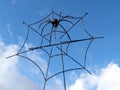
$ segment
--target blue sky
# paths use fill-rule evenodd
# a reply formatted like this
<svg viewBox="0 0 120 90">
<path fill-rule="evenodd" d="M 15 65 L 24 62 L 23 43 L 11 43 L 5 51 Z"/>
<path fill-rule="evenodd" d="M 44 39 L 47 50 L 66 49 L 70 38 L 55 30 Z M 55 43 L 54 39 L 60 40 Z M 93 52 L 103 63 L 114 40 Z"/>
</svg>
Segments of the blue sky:
<svg viewBox="0 0 120 90">
<path fill-rule="evenodd" d="M 103 79 L 109 75 L 109 73 L 111 77 L 116 77 L 116 79 L 111 79 L 110 81 L 115 83 L 119 85 L 120 83 L 120 82 L 116 80 L 120 80 L 119 76 L 114 76 L 116 75 L 120 75 L 120 53 L 119 49 L 120 43 L 120 35 L 119 37 L 120 29 L 120 4 L 119 6 L 120 1 L 118 0 L 98 0 L 100 1 L 94 0 L 91 1 L 87 0 L 58 0 L 60 1 L 55 0 L 49 1 L 51 0 L 1 0 L 0 3 L 0 47 L 1 45 L 0 51 L 1 55 L 0 74 L 4 73 L 4 76 L 0 75 L 0 89 L 3 90 L 18 90 L 17 87 L 13 89 L 14 85 L 18 85 L 18 88 L 22 86 L 26 88 L 21 88 L 21 90 L 34 90 L 40 90 L 38 89 L 42 87 L 38 85 L 42 83 L 41 82 L 42 77 L 39 72 L 31 63 L 26 61 L 27 60 L 21 61 L 20 60 L 22 59 L 17 57 L 13 59 L 12 64 L 8 59 L 8 64 L 7 62 L 4 58 L 9 55 L 14 54 L 18 49 L 21 46 L 26 34 L 26 27 L 22 22 L 24 21 L 28 23 L 31 23 L 38 20 L 42 18 L 50 13 L 53 8 L 58 14 L 61 10 L 65 15 L 80 16 L 87 12 L 88 12 L 88 14 L 85 18 L 85 26 L 90 33 L 94 36 L 104 36 L 104 39 L 96 40 L 93 43 L 89 50 L 87 60 L 87 65 L 93 74 L 94 75 L 90 76 L 84 72 L 79 73 L 75 72 L 70 73 L 69 77 L 74 77 L 76 77 L 72 80 L 68 77 L 68 83 L 71 83 L 68 86 L 69 90 L 112 90 L 114 90 L 107 87 L 107 86 L 109 82 L 105 79 Z M 46 65 L 46 59 L 47 59 L 44 54 L 40 52 L 42 54 L 38 55 L 38 52 L 33 52 L 33 57 L 39 58 L 43 69 L 44 69 L 44 65 Z M 53 84 L 48 85 L 47 89 L 52 90 L 52 86 L 56 85 L 57 86 L 55 89 L 60 90 L 57 87 L 61 87 L 63 86 L 63 83 L 61 79 L 62 78 L 56 77 Z M 34 41 L 38 39 L 34 38 L 34 40 L 31 38 L 28 42 L 26 46 L 27 47 L 33 45 L 34 45 Z M 8 78 L 12 78 L 14 77 L 12 76 L 17 77 L 12 80 L 8 79 L 8 82 L 3 81 L 6 77 Z M 21 78 L 19 84 L 16 84 L 15 80 L 19 80 L 18 77 L 20 77 Z M 115 90 L 119 90 L 120 88 L 116 85 L 115 84 L 114 89 Z M 10 72 L 11 70 L 11 75 L 7 75 L 9 70 L 9 67 L 11 67 Z M 88 83 L 88 89 L 84 86 L 87 81 Z M 11 85 L 8 88 L 3 84 Z M 105 80 L 104 85 L 101 80 Z M 25 83 L 26 87 L 24 86 L 23 82 Z M 28 86 L 31 84 L 32 88 Z M 7 69 L 5 69 L 4 71 L 5 65 Z M 79 86 L 81 86 L 81 89 L 80 88 Z M 38 78 L 33 78 L 36 77 Z M 12 83 L 14 84 L 9 84 Z"/>
</svg>

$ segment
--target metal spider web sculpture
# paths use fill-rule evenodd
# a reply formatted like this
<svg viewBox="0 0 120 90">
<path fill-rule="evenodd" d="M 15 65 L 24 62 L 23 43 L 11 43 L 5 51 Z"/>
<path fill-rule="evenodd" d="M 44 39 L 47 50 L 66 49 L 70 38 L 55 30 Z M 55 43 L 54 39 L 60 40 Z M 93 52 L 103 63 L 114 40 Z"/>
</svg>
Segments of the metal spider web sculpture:
<svg viewBox="0 0 120 90">
<path fill-rule="evenodd" d="M 59 13 L 52 11 L 49 15 L 43 18 L 43 19 L 31 24 L 26 24 L 28 23 L 23 22 L 27 27 L 27 34 L 25 40 L 23 44 L 16 54 L 12 55 L 6 58 L 10 58 L 14 56 L 18 56 L 26 59 L 36 65 L 36 66 L 40 71 L 43 77 L 44 81 L 43 90 L 46 90 L 46 86 L 48 81 L 52 79 L 54 77 L 61 74 L 63 79 L 64 86 L 64 90 L 68 90 L 66 88 L 66 73 L 70 71 L 76 70 L 80 70 L 82 69 L 86 71 L 90 74 L 92 73 L 86 68 L 86 63 L 87 55 L 89 48 L 94 40 L 97 39 L 104 38 L 102 37 L 95 37 L 90 34 L 86 29 L 84 25 L 84 17 L 89 13 L 85 13 L 83 16 L 79 17 L 74 17 L 69 15 L 63 16 L 61 12 Z M 33 51 L 34 50 L 42 50 L 48 56 L 47 67 L 45 73 L 42 69 L 35 61 L 23 54 L 26 53 Z M 70 51 L 70 48 L 73 44 L 78 43 L 83 42 L 88 41 L 83 57 L 83 64 L 77 59 L 73 57 Z M 36 42 L 40 43 L 39 44 L 37 47 L 29 47 L 28 50 L 26 50 L 24 49 L 25 45 L 27 42 L 31 31 L 37 34 L 38 35 L 40 40 Z M 56 57 L 59 57 L 61 64 L 61 70 L 51 75 L 52 74 L 49 74 L 52 60 L 54 61 Z M 76 25 L 80 23 L 83 28 L 82 31 L 86 34 L 87 38 L 80 38 L 79 35 L 81 33 L 78 33 L 79 29 L 78 30 L 74 30 L 76 29 L 75 26 L 78 26 Z M 71 61 L 78 65 L 78 67 L 68 68 L 66 70 L 65 62 L 71 62 Z M 66 58 L 70 60 L 65 61 Z M 76 33 L 75 36 L 72 34 Z"/>
</svg>

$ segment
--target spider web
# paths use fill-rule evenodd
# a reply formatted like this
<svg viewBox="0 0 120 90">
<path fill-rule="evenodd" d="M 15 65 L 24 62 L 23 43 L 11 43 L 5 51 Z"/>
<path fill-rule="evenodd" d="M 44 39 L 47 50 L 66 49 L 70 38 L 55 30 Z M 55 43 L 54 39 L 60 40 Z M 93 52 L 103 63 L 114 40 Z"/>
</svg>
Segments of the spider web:
<svg viewBox="0 0 120 90">
<path fill-rule="evenodd" d="M 86 68 L 86 64 L 87 54 L 90 47 L 92 43 L 95 39 L 99 39 L 104 37 L 95 37 L 89 33 L 85 27 L 84 23 L 84 19 L 87 14 L 87 13 L 80 17 L 74 17 L 69 15 L 63 16 L 61 12 L 59 13 L 52 11 L 51 13 L 42 19 L 36 22 L 29 24 L 23 22 L 27 27 L 27 32 L 25 40 L 23 44 L 16 54 L 12 55 L 6 58 L 10 58 L 14 56 L 18 56 L 26 59 L 36 65 L 40 71 L 43 77 L 44 81 L 43 90 L 47 89 L 46 88 L 47 82 L 58 75 L 62 75 L 63 82 L 64 84 L 64 90 L 66 90 L 66 73 L 70 71 L 79 70 L 84 70 L 91 74 L 91 72 Z M 41 50 L 45 53 L 48 58 L 47 63 L 47 67 L 45 73 L 42 69 L 36 62 L 29 57 L 23 54 L 34 51 L 35 50 Z M 75 57 L 74 50 L 72 50 L 79 46 L 81 42 L 88 42 L 85 44 L 85 48 L 84 52 L 82 50 L 80 54 L 84 53 L 81 61 L 79 58 L 80 57 Z M 36 45 L 36 47 L 29 47 L 26 51 L 25 48 L 24 48 L 31 34 L 32 39 L 33 39 L 37 38 L 35 43 Z M 59 22 L 57 26 L 53 26 L 52 21 L 55 20 L 56 18 Z M 51 75 L 50 71 L 54 71 L 54 67 L 55 68 L 59 71 L 57 71 L 52 74 Z M 73 63 L 73 66 L 68 66 L 69 62 Z M 53 66 L 53 68 L 51 64 L 55 64 Z M 83 60 L 83 64 L 82 62 Z M 33 35 L 34 34 L 36 35 Z M 38 39 L 40 40 L 37 40 Z M 54 62 L 56 63 L 53 63 Z"/>
</svg>

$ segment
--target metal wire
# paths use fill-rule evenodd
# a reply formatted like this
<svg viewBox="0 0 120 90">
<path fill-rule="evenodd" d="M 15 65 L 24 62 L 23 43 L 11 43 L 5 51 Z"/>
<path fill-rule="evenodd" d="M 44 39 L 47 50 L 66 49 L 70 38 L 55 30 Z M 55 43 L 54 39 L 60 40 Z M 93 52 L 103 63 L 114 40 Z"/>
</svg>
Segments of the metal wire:
<svg viewBox="0 0 120 90">
<path fill-rule="evenodd" d="M 64 90 L 67 90 L 66 73 L 75 70 L 84 70 L 88 72 L 89 74 L 93 74 L 86 68 L 86 63 L 88 51 L 91 45 L 94 40 L 104 38 L 102 37 L 95 37 L 89 33 L 85 27 L 84 22 L 83 24 L 84 19 L 83 21 L 84 17 L 89 13 L 85 13 L 82 17 L 76 17 L 69 15 L 67 15 L 63 16 L 61 12 L 59 14 L 52 10 L 52 12 L 42 19 L 30 24 L 24 22 L 22 23 L 28 27 L 26 37 L 21 47 L 16 54 L 6 57 L 7 59 L 16 56 L 21 57 L 28 60 L 34 64 L 40 71 L 42 75 L 44 80 L 43 89 L 44 90 L 46 90 L 47 82 L 51 79 L 61 74 L 62 74 Z M 84 65 L 82 65 L 79 61 L 69 54 L 69 47 L 74 43 L 82 42 L 89 41 L 88 45 L 86 47 L 84 55 Z M 48 59 L 46 71 L 44 74 L 44 72 L 38 64 L 30 58 L 26 56 L 22 55 L 25 53 L 32 52 L 33 50 L 37 50 L 39 49 L 46 53 L 48 57 Z M 29 33 L 31 30 L 39 35 L 41 39 L 39 46 L 35 47 L 31 47 L 27 50 L 24 50 L 24 47 L 26 43 L 29 36 Z M 89 36 L 86 38 L 84 38 L 72 39 L 72 37 L 69 33 L 81 20 L 84 32 Z M 51 75 L 49 75 L 51 64 L 51 60 L 56 57 L 60 57 L 61 65 L 61 70 Z M 67 69 L 65 68 L 65 64 L 64 57 L 66 57 L 70 59 L 69 62 L 74 62 L 80 67 L 75 68 L 71 68 Z M 67 30 L 61 22 L 68 23 L 70 24 L 70 26 Z M 56 37 L 60 37 L 59 40 L 59 42 L 55 43 L 53 43 L 53 40 L 56 40 Z M 40 29 L 40 32 L 36 29 L 33 28 L 33 26 L 37 26 L 38 24 L 38 29 Z M 51 28 L 49 29 L 47 28 L 48 31 L 46 31 L 46 26 L 51 25 Z M 56 48 L 59 52 L 60 53 L 53 53 L 56 52 L 52 49 Z M 63 40 L 65 36 L 68 39 L 63 41 L 62 38 Z M 60 36 L 57 36 L 59 32 Z M 65 51 L 63 48 L 64 45 Z M 46 43 L 44 42 L 46 39 Z M 49 18 L 53 17 L 52 18 L 52 19 Z M 73 19 L 74 21 L 74 22 L 72 21 Z M 62 41 L 60 41 L 61 39 Z M 56 18 L 57 17 L 59 18 Z M 48 33 L 45 33 L 46 32 Z"/>
</svg>

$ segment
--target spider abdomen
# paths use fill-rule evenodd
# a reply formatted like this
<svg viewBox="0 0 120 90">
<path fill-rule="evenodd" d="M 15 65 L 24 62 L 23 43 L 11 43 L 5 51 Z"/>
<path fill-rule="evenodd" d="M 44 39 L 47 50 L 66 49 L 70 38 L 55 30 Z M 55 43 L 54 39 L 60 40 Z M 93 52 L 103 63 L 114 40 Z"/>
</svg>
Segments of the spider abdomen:
<svg viewBox="0 0 120 90">
<path fill-rule="evenodd" d="M 59 23 L 59 20 L 57 19 L 53 19 L 52 22 L 51 22 L 54 27 L 57 27 Z"/>
</svg>

